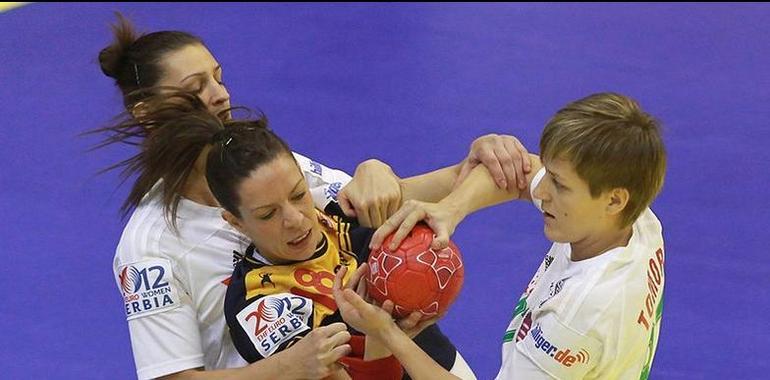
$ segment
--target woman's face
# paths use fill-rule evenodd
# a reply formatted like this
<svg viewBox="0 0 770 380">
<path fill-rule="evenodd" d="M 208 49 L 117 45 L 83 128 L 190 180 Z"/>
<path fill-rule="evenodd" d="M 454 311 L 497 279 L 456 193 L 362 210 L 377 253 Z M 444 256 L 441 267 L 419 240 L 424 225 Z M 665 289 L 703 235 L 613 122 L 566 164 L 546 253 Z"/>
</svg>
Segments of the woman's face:
<svg viewBox="0 0 770 380">
<path fill-rule="evenodd" d="M 207 106 L 210 112 L 217 114 L 230 108 L 230 96 L 222 79 L 222 68 L 206 47 L 200 44 L 191 44 L 167 54 L 161 62 L 163 73 L 162 79 L 158 82 L 158 86 L 171 86 L 180 87 L 197 95 Z"/>
<path fill-rule="evenodd" d="M 534 190 L 533 195 L 537 198 L 542 200 L 542 207 L 544 219 L 544 232 L 548 239 L 555 242 L 576 244 L 592 241 L 606 235 L 606 231 L 610 229 L 613 223 L 606 214 L 608 201 L 606 192 L 597 197 L 591 195 L 589 184 L 579 176 L 571 162 L 563 159 L 555 159 L 548 161 L 543 161 L 547 174 Z"/>
<path fill-rule="evenodd" d="M 306 260 L 312 256 L 322 238 L 320 226 L 307 183 L 296 162 L 290 154 L 284 153 L 253 171 L 242 181 L 237 190 L 240 202 L 238 208 L 241 215 L 239 219 L 225 210 L 224 217 L 231 225 L 250 238 L 261 255 L 275 264 Z"/>
</svg>

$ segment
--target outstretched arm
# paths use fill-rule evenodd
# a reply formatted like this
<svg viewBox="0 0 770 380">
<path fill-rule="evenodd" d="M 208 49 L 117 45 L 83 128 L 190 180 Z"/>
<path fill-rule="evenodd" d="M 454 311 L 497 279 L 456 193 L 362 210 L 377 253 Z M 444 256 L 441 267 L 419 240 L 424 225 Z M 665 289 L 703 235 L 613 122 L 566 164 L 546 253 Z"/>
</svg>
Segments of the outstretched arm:
<svg viewBox="0 0 770 380">
<path fill-rule="evenodd" d="M 415 325 L 417 319 L 410 315 L 409 327 L 406 332 L 392 319 L 388 309 L 392 310 L 393 304 L 389 300 L 383 305 L 385 309 L 368 303 L 358 294 L 349 288 L 343 289 L 341 285 L 344 274 L 344 268 L 336 274 L 333 290 L 335 300 L 345 322 L 357 330 L 363 332 L 372 343 L 377 343 L 387 348 L 399 361 L 412 378 L 416 380 L 427 379 L 460 379 L 447 371 L 437 363 L 413 342 L 410 336 L 417 333 L 436 320 L 421 322 Z"/>
<path fill-rule="evenodd" d="M 370 159 L 358 165 L 352 180 L 340 191 L 338 198 L 339 205 L 345 214 L 350 217 L 356 217 L 362 226 L 375 228 L 380 226 L 401 207 L 402 203 L 408 200 L 415 199 L 434 202 L 440 200 L 450 192 L 459 174 L 460 164 L 447 167 L 423 174 L 402 179 L 395 175 L 390 166 L 376 159 Z"/>
<path fill-rule="evenodd" d="M 364 227 L 378 227 L 400 207 L 406 200 L 417 200 L 429 202 L 437 202 L 451 192 L 453 188 L 463 181 L 474 168 L 483 165 L 491 172 L 497 186 L 503 189 L 525 188 L 525 175 L 531 170 L 527 149 L 513 136 L 491 134 L 477 138 L 472 144 L 468 155 L 460 163 L 424 174 L 402 179 L 397 176 L 387 164 L 375 159 L 367 160 L 358 166 L 352 180 L 339 193 L 338 200 L 344 213 L 351 217 L 356 217 Z"/>
<path fill-rule="evenodd" d="M 277 378 L 288 379 L 317 379 L 340 375 L 344 379 L 344 372 L 338 361 L 349 353 L 351 349 L 347 343 L 350 338 L 346 325 L 342 323 L 335 323 L 315 329 L 290 348 L 242 368 L 205 371 L 201 369 L 192 369 L 165 376 L 161 379 L 273 379 Z"/>
<path fill-rule="evenodd" d="M 370 244 L 370 248 L 376 248 L 380 246 L 386 237 L 395 231 L 395 235 L 389 248 L 394 250 L 417 223 L 424 220 L 434 231 L 436 235 L 432 245 L 434 249 L 442 249 L 448 245 L 449 238 L 461 220 L 467 215 L 480 209 L 514 199 L 530 199 L 529 185 L 522 189 L 515 187 L 509 190 L 504 190 L 497 187 L 494 180 L 487 169 L 482 166 L 476 166 L 462 183 L 446 197 L 437 203 L 430 203 L 418 201 L 407 201 L 402 208 L 387 220 L 374 234 Z M 529 184 L 536 173 L 542 166 L 538 156 L 530 154 L 530 164 L 532 169 L 526 177 L 526 183 Z"/>
</svg>

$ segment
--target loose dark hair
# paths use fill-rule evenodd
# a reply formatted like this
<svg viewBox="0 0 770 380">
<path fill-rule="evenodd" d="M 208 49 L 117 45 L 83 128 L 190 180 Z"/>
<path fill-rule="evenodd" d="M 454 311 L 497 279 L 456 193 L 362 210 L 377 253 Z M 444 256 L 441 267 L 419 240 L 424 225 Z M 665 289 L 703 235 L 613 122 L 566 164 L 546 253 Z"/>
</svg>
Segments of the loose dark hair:
<svg viewBox="0 0 770 380">
<path fill-rule="evenodd" d="M 139 205 L 144 197 L 157 184 L 162 194 L 162 200 L 167 219 L 175 229 L 177 211 L 182 192 L 201 153 L 215 141 L 219 141 L 226 131 L 257 130 L 267 129 L 267 119 L 260 112 L 257 118 L 252 119 L 224 121 L 208 111 L 206 106 L 195 94 L 175 88 L 157 88 L 151 90 L 152 94 L 144 98 L 139 111 L 122 113 L 113 125 L 86 132 L 86 134 L 104 134 L 108 135 L 94 149 L 117 143 L 139 146 L 141 151 L 131 157 L 106 168 L 102 172 L 122 168 L 121 175 L 123 181 L 133 176 L 137 177 L 128 196 L 121 207 L 124 217 Z"/>
<path fill-rule="evenodd" d="M 164 73 L 160 61 L 169 53 L 183 48 L 190 45 L 205 45 L 200 38 L 189 33 L 180 31 L 160 31 L 141 35 L 136 32 L 131 22 L 120 13 L 116 13 L 117 20 L 111 27 L 113 32 L 114 40 L 111 44 L 100 51 L 98 58 L 102 72 L 109 77 L 115 79 L 115 84 L 122 92 L 124 99 L 124 105 L 129 106 L 137 101 L 136 95 L 141 94 L 138 90 L 156 87 Z"/>
<path fill-rule="evenodd" d="M 206 163 L 206 179 L 213 194 L 222 207 L 237 217 L 242 217 L 238 207 L 240 203 L 238 188 L 242 182 L 246 178 L 255 170 L 265 164 L 269 163 L 282 154 L 286 154 L 293 159 L 291 151 L 286 143 L 272 131 L 261 125 L 253 125 L 241 122 L 226 122 L 231 126 L 215 137 L 216 142 L 209 152 Z"/>
</svg>

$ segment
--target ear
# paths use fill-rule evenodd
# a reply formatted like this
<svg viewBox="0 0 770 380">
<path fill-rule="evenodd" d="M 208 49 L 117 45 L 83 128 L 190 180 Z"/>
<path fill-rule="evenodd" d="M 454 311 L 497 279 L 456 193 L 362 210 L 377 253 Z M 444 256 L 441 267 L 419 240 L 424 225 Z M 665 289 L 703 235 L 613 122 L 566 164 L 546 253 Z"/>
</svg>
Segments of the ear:
<svg viewBox="0 0 770 380">
<path fill-rule="evenodd" d="M 240 219 L 233 214 L 226 210 L 224 210 L 221 215 L 224 220 L 226 221 L 233 227 L 241 233 L 241 234 L 246 235 L 245 230 L 242 223 Z"/>
<path fill-rule="evenodd" d="M 614 188 L 608 192 L 608 199 L 607 206 L 606 210 L 608 214 L 613 216 L 618 215 L 624 210 L 628 203 L 630 195 L 627 189 L 623 188 Z"/>
</svg>

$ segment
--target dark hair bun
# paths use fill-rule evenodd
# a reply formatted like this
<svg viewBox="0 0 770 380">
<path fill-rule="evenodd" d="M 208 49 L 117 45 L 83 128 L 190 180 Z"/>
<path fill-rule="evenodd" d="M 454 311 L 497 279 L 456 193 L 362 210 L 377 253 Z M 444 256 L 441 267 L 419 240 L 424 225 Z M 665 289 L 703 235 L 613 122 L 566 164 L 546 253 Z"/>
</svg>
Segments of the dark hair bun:
<svg viewBox="0 0 770 380">
<path fill-rule="evenodd" d="M 128 61 L 128 57 L 129 50 L 138 37 L 131 23 L 119 13 L 115 13 L 118 19 L 116 23 L 111 26 L 114 37 L 113 43 L 101 50 L 98 57 L 100 66 L 103 73 L 109 77 L 119 79 L 119 74 Z"/>
</svg>

